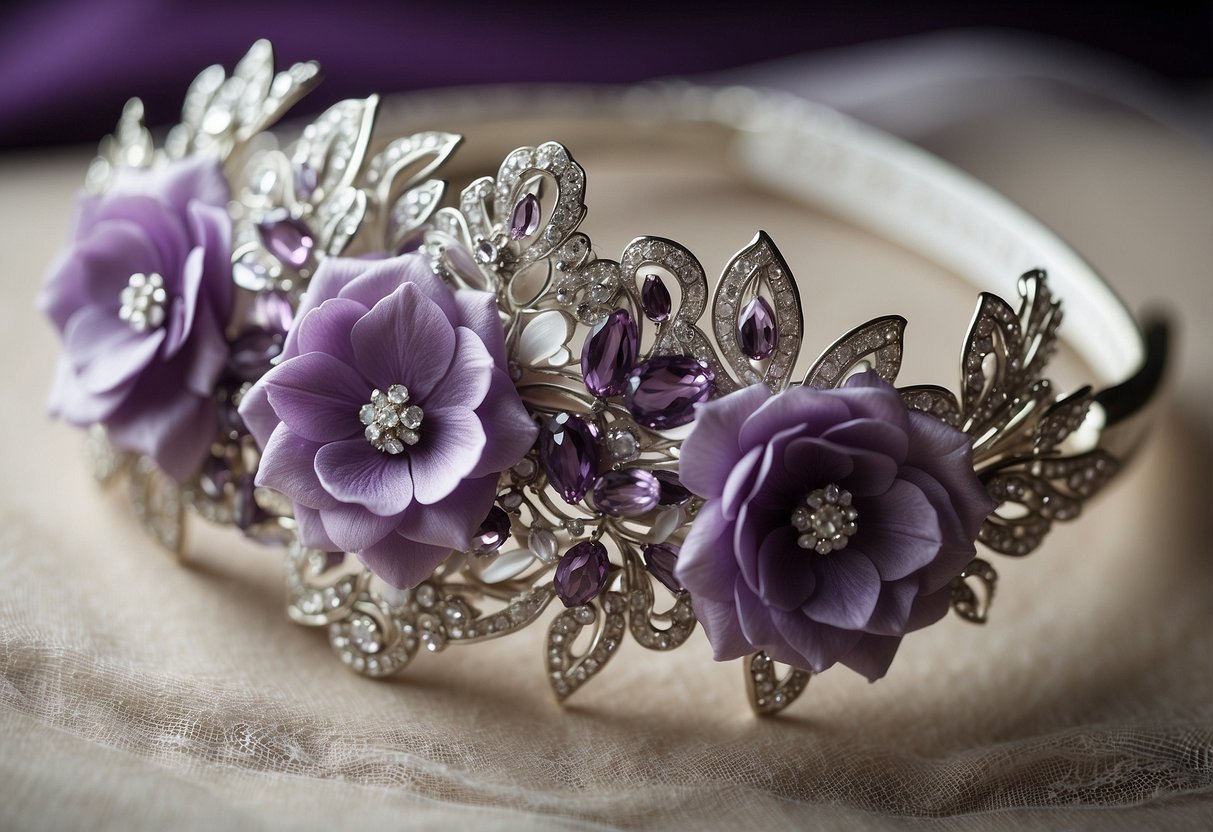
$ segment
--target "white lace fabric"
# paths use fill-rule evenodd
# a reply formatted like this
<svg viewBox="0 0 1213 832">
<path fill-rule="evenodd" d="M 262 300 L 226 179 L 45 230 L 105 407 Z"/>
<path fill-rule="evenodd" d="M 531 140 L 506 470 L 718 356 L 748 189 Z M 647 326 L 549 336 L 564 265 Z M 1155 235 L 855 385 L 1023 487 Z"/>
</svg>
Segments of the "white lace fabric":
<svg viewBox="0 0 1213 832">
<path fill-rule="evenodd" d="M 0 239 L 8 299 L 0 307 L 5 471 L 0 481 L 0 826 L 7 828 L 321 828 L 379 824 L 425 828 L 896 828 L 925 825 L 971 830 L 1043 827 L 1119 829 L 1207 827 L 1213 820 L 1213 565 L 1209 508 L 1213 299 L 1200 275 L 1213 260 L 1213 162 L 1205 151 L 1124 113 L 1051 106 L 1033 114 L 1034 145 L 1005 134 L 1025 113 L 951 127 L 933 145 L 1041 215 L 1073 242 L 1131 299 L 1170 298 L 1185 320 L 1172 406 L 1146 450 L 1107 493 L 1027 560 L 990 556 L 1002 576 L 989 625 L 977 628 L 954 617 L 907 639 L 888 677 L 873 686 L 841 667 L 815 678 L 803 698 L 775 720 L 750 716 L 738 663 L 714 664 L 702 633 L 673 654 L 655 654 L 627 642 L 609 667 L 560 709 L 547 688 L 541 655 L 542 626 L 508 639 L 421 656 L 395 680 L 377 683 L 349 674 L 331 654 L 323 633 L 294 625 L 284 616 L 281 555 L 193 520 L 189 559 L 180 566 L 143 536 L 118 493 L 99 493 L 83 466 L 79 435 L 45 418 L 43 402 L 58 345 L 31 305 L 42 272 L 62 238 L 87 156 L 0 160 Z M 808 337 L 818 347 L 875 313 L 901 312 L 910 319 L 907 368 L 950 384 L 972 296 L 956 287 L 934 297 L 940 275 L 910 255 L 818 216 L 713 178 L 672 171 L 667 193 L 629 211 L 633 178 L 578 156 L 591 172 L 589 229 L 608 257 L 634 234 L 657 233 L 687 242 L 712 271 L 760 225 L 770 231 L 803 281 L 819 268 L 852 270 L 877 289 L 805 305 Z"/>
</svg>

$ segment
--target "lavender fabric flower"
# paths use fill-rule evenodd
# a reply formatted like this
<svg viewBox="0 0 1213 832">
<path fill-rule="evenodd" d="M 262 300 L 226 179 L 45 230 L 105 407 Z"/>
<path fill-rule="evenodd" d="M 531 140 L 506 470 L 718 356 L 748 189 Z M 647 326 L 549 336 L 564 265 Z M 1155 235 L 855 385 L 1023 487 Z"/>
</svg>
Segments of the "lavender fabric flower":
<svg viewBox="0 0 1213 832">
<path fill-rule="evenodd" d="M 196 472 L 207 454 L 215 432 L 214 386 L 229 352 L 223 333 L 232 309 L 233 288 L 230 275 L 231 225 L 227 212 L 228 186 L 218 162 L 210 157 L 195 157 L 148 170 L 120 169 L 106 193 L 81 197 L 69 245 L 50 270 L 38 303 L 60 332 L 64 347 L 51 393 L 50 412 L 77 425 L 103 424 L 113 445 L 151 457 L 167 473 L 181 482 Z"/>
<path fill-rule="evenodd" d="M 328 257 L 317 270 L 288 334 L 281 362 L 248 391 L 239 411 L 263 452 L 256 481 L 292 498 L 303 544 L 319 550 L 355 552 L 368 568 L 396 587 L 418 585 L 454 550 L 465 550 L 493 504 L 499 473 L 517 463 L 532 446 L 538 431 L 506 372 L 505 344 L 495 299 L 491 293 L 451 289 L 434 274 L 424 256 L 414 253 L 377 261 Z"/>
<path fill-rule="evenodd" d="M 682 448 L 680 480 L 706 500 L 680 552 L 676 577 L 692 593 L 696 612 L 720 661 L 763 650 L 778 661 L 820 672 L 839 661 L 874 681 L 885 674 L 904 634 L 939 620 L 949 607 L 949 583 L 973 558 L 978 527 L 995 506 L 971 468 L 971 442 L 966 435 L 925 414 L 908 410 L 892 386 L 871 372 L 856 375 L 837 391 L 794 388 L 774 396 L 760 384 L 700 406 L 692 429 Z"/>
</svg>

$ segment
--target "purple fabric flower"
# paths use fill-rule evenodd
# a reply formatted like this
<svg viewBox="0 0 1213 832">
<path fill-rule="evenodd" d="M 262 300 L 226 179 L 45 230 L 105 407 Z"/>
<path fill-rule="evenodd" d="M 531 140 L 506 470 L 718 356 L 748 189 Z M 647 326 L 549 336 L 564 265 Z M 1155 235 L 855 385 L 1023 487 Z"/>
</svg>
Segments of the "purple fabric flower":
<svg viewBox="0 0 1213 832">
<path fill-rule="evenodd" d="M 229 352 L 223 333 L 232 309 L 233 288 L 230 275 L 231 225 L 227 212 L 228 186 L 218 162 L 210 157 L 195 157 L 150 170 L 120 169 L 107 192 L 80 198 L 70 244 L 49 271 L 38 305 L 59 330 L 64 346 L 51 393 L 50 412 L 76 425 L 104 424 L 110 441 L 117 447 L 149 456 L 168 474 L 181 482 L 195 473 L 207 455 L 215 430 L 214 386 Z"/>
<path fill-rule="evenodd" d="M 495 299 L 491 293 L 451 289 L 434 274 L 425 257 L 414 253 L 378 261 L 328 257 L 318 268 L 286 339 L 282 362 L 255 384 L 241 403 L 240 414 L 263 450 L 257 481 L 292 498 L 303 544 L 314 549 L 356 553 L 368 568 L 396 587 L 412 587 L 424 580 L 454 550 L 465 550 L 493 504 L 499 473 L 517 463 L 536 441 L 537 429 L 507 374 L 504 338 Z"/>
<path fill-rule="evenodd" d="M 949 607 L 949 583 L 973 558 L 978 527 L 995 506 L 971 468 L 971 442 L 966 435 L 925 414 L 908 410 L 894 388 L 871 372 L 856 375 L 838 390 L 794 388 L 775 396 L 758 384 L 699 407 L 692 431 L 682 447 L 680 480 L 705 501 L 680 552 L 676 577 L 690 592 L 718 661 L 764 650 L 775 660 L 819 672 L 840 661 L 873 681 L 885 674 L 904 634 L 939 620 Z"/>
</svg>

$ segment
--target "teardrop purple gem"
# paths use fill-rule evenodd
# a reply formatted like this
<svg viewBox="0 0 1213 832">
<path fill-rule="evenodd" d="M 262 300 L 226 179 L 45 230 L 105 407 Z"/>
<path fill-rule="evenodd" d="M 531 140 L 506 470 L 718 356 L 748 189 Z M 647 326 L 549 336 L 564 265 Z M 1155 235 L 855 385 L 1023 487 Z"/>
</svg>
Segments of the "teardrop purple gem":
<svg viewBox="0 0 1213 832">
<path fill-rule="evenodd" d="M 509 515 L 500 506 L 493 506 L 473 537 L 470 551 L 476 555 L 486 555 L 500 548 L 511 535 L 511 527 Z"/>
<path fill-rule="evenodd" d="M 765 298 L 756 297 L 747 304 L 738 321 L 738 338 L 742 351 L 750 358 L 756 360 L 766 359 L 774 353 L 778 338 L 773 310 Z"/>
<path fill-rule="evenodd" d="M 639 342 L 637 328 L 628 311 L 624 309 L 617 309 L 611 313 L 593 329 L 584 344 L 582 354 L 582 373 L 587 389 L 596 396 L 611 396 L 621 392 L 628 373 L 633 367 L 637 358 Z"/>
<path fill-rule="evenodd" d="M 672 304 L 670 294 L 660 275 L 650 273 L 645 279 L 641 293 L 642 304 L 646 317 L 656 322 L 661 322 L 668 319 Z"/>
<path fill-rule="evenodd" d="M 517 240 L 523 239 L 536 231 L 539 226 L 541 215 L 541 210 L 538 198 L 533 194 L 528 193 L 523 196 L 514 207 L 511 216 L 509 233 L 512 239 Z"/>
<path fill-rule="evenodd" d="M 259 292 L 255 298 L 249 314 L 250 321 L 255 325 L 270 332 L 277 332 L 284 335 L 288 332 L 294 316 L 294 312 L 289 297 L 286 293 L 275 290 Z"/>
<path fill-rule="evenodd" d="M 589 603 L 605 588 L 610 568 L 610 561 L 606 548 L 598 541 L 584 541 L 575 545 L 562 556 L 556 568 L 554 578 L 554 589 L 566 607 L 581 606 Z"/>
<path fill-rule="evenodd" d="M 550 420 L 541 432 L 539 440 L 539 459 L 549 481 L 565 501 L 571 504 L 579 504 L 592 484 L 598 465 L 597 429 L 580 417 L 566 413 L 560 413 Z"/>
<path fill-rule="evenodd" d="M 659 504 L 665 506 L 673 506 L 685 504 L 691 497 L 691 493 L 681 482 L 677 475 L 673 471 L 660 470 L 653 472 L 660 486 Z"/>
<path fill-rule="evenodd" d="M 657 506 L 661 487 L 656 477 L 649 471 L 634 468 L 615 471 L 610 471 L 598 478 L 594 487 L 593 497 L 595 505 L 604 512 L 614 516 L 631 517 L 644 514 Z"/>
<path fill-rule="evenodd" d="M 673 592 L 682 592 L 683 587 L 674 574 L 678 553 L 678 548 L 667 544 L 655 544 L 646 546 L 643 551 L 645 566 L 652 575 L 665 586 Z"/>
<path fill-rule="evenodd" d="M 285 264 L 295 268 L 302 267 L 307 263 L 315 242 L 312 232 L 301 220 L 292 217 L 284 211 L 277 211 L 262 220 L 256 225 L 262 241 L 267 250 Z"/>
<path fill-rule="evenodd" d="M 624 384 L 624 401 L 633 417 L 644 426 L 658 430 L 663 430 L 686 424 L 694 419 L 694 405 L 708 400 L 714 391 L 714 374 L 707 364 L 690 356 L 678 355 L 663 355 L 648 360 L 631 372 Z"/>
</svg>

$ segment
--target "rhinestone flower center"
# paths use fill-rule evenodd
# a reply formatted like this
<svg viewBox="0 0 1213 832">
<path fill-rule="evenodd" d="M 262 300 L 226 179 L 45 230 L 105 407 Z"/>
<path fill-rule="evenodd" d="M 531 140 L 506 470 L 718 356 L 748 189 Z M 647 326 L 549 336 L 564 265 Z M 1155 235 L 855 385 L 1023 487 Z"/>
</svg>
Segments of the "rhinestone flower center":
<svg viewBox="0 0 1213 832">
<path fill-rule="evenodd" d="M 791 520 L 793 527 L 800 533 L 796 541 L 801 548 L 824 554 L 845 548 L 857 531 L 858 512 L 852 505 L 852 494 L 834 483 L 821 488 L 815 489 L 806 496 L 804 503 L 793 510 Z"/>
<path fill-rule="evenodd" d="M 404 385 L 392 384 L 386 392 L 376 389 L 372 391 L 370 402 L 362 406 L 359 411 L 359 419 L 365 427 L 364 436 L 376 449 L 392 455 L 401 454 L 407 446 L 415 445 L 420 439 L 419 429 L 423 420 L 424 413 L 421 407 L 409 404 L 409 392 Z"/>
<path fill-rule="evenodd" d="M 127 286 L 123 288 L 120 294 L 119 318 L 137 332 L 146 332 L 160 327 L 166 322 L 168 296 L 163 277 L 157 273 L 135 273 L 130 276 Z"/>
</svg>

